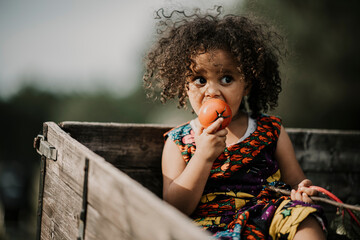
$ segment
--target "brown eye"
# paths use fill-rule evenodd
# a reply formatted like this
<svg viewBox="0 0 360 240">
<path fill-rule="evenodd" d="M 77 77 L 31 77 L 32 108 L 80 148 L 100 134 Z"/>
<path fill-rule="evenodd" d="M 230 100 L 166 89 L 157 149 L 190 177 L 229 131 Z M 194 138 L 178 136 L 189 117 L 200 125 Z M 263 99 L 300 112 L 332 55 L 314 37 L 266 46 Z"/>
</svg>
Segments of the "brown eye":
<svg viewBox="0 0 360 240">
<path fill-rule="evenodd" d="M 201 77 L 197 77 L 193 79 L 193 83 L 196 85 L 205 85 L 207 81 L 206 80 L 205 78 Z"/>
<path fill-rule="evenodd" d="M 231 84 L 229 83 L 233 82 L 233 77 L 231 76 L 225 76 L 221 78 L 221 83 L 224 84 Z"/>
</svg>

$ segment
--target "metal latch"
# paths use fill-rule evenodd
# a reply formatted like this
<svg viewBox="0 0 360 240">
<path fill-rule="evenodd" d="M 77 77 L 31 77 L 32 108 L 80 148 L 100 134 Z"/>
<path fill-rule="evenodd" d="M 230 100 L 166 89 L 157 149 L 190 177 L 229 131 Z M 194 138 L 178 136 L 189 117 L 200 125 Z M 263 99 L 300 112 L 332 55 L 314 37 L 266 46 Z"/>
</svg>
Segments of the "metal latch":
<svg viewBox="0 0 360 240">
<path fill-rule="evenodd" d="M 34 140 L 34 147 L 40 155 L 42 155 L 46 157 L 55 161 L 57 160 L 57 152 L 56 148 L 46 141 L 43 135 L 38 135 Z"/>
</svg>

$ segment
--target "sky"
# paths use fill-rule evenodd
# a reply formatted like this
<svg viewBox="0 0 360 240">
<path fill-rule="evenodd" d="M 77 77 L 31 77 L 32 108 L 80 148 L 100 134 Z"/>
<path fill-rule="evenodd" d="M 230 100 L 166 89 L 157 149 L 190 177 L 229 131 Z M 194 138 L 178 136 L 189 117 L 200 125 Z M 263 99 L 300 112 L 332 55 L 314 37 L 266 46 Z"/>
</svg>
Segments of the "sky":
<svg viewBox="0 0 360 240">
<path fill-rule="evenodd" d="M 177 0 L 134 0 L 130 1 L 120 0 L 89 0 L 85 1 L 61 0 L 0 0 L 0 97 L 9 97 L 14 93 L 25 83 L 39 86 L 54 91 L 92 91 L 100 89 L 108 90 L 120 95 L 125 95 L 131 92 L 141 82 L 142 60 L 145 51 L 150 45 L 155 34 L 155 27 L 154 12 L 162 7 L 166 10 L 181 9 L 190 10 L 197 7 L 204 9 L 211 9 L 216 5 L 222 5 L 225 13 L 230 13 L 232 8 L 240 1 L 232 0 Z"/>
</svg>

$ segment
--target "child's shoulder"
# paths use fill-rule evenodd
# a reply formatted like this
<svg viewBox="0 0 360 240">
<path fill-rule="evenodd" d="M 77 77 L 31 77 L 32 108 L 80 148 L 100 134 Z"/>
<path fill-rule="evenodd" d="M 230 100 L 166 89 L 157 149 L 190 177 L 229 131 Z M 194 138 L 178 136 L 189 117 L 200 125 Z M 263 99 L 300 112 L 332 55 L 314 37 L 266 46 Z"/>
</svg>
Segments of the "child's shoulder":
<svg viewBox="0 0 360 240">
<path fill-rule="evenodd" d="M 166 132 L 164 135 L 165 141 L 168 137 L 169 138 L 174 141 L 176 140 L 180 140 L 184 138 L 186 136 L 192 134 L 192 132 L 193 130 L 191 125 L 190 122 L 186 122 Z"/>
</svg>

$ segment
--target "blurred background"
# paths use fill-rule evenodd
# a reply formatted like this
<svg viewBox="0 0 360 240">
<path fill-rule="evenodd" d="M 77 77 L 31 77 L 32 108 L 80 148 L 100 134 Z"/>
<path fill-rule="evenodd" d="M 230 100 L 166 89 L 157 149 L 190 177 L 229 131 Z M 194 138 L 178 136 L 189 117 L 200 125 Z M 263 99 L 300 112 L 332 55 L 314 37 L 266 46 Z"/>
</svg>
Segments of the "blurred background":
<svg viewBox="0 0 360 240">
<path fill-rule="evenodd" d="M 359 130 L 360 97 L 359 64 L 359 2 L 327 0 L 314 1 L 306 0 L 287 1 L 283 0 L 263 1 L 230 0 L 224 1 L 202 0 L 176 0 L 91 1 L 0 0 L 0 127 L 2 135 L 0 139 L 0 239 L 35 239 L 37 201 L 40 158 L 32 147 L 33 138 L 42 131 L 42 123 L 46 121 L 90 121 L 103 122 L 179 124 L 194 117 L 189 110 L 177 109 L 175 102 L 164 105 L 146 98 L 142 87 L 143 57 L 156 35 L 154 11 L 162 7 L 169 12 L 174 9 L 190 11 L 194 8 L 213 9 L 214 5 L 223 5 L 225 14 L 254 13 L 280 29 L 288 42 L 289 55 L 281 66 L 283 77 L 283 91 L 280 96 L 279 107 L 273 113 L 282 116 L 285 127 L 354 130 Z"/>
</svg>

